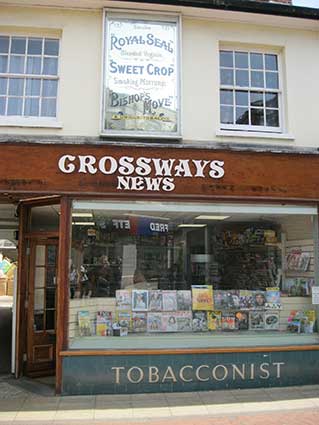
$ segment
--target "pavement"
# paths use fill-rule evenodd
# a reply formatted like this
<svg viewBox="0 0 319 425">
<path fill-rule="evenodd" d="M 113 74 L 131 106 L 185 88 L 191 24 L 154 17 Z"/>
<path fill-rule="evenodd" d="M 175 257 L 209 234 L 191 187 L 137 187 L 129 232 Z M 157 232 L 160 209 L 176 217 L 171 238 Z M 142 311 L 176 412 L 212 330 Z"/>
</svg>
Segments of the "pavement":
<svg viewBox="0 0 319 425">
<path fill-rule="evenodd" d="M 319 385 L 311 386 L 215 391 L 176 393 L 163 393 L 120 395 L 77 396 L 58 397 L 53 395 L 53 389 L 43 384 L 36 385 L 28 379 L 17 381 L 9 376 L 0 379 L 0 425 L 8 424 L 31 425 L 57 425 L 61 424 L 76 425 L 136 425 L 140 424 L 157 425 L 286 425 L 319 425 Z"/>
</svg>

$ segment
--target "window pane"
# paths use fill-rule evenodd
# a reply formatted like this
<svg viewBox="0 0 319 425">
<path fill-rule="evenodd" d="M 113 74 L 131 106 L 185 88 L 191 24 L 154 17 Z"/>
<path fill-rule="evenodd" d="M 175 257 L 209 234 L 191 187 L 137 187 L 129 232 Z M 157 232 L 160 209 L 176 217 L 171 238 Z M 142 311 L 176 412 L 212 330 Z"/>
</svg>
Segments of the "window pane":
<svg viewBox="0 0 319 425">
<path fill-rule="evenodd" d="M 8 79 L 6 78 L 0 78 L 0 95 L 6 95 L 7 91 L 7 83 Z"/>
<path fill-rule="evenodd" d="M 42 39 L 38 38 L 32 38 L 34 39 L 29 39 L 28 43 L 28 47 L 27 51 L 28 55 L 41 55 L 42 53 Z"/>
<path fill-rule="evenodd" d="M 5 115 L 5 111 L 6 99 L 5 97 L 0 97 L 0 115 Z"/>
<path fill-rule="evenodd" d="M 236 105 L 239 105 L 248 106 L 248 92 L 244 91 L 236 91 Z"/>
<path fill-rule="evenodd" d="M 35 331 L 39 331 L 44 330 L 44 315 L 43 310 L 41 311 L 35 311 L 34 314 L 34 329 Z"/>
<path fill-rule="evenodd" d="M 8 57 L 6 56 L 0 56 L 0 72 L 2 73 L 6 73 L 7 71 L 8 61 Z"/>
<path fill-rule="evenodd" d="M 222 68 L 220 71 L 220 77 L 222 86 L 223 85 L 232 85 L 234 84 L 233 75 L 233 70 L 225 69 Z"/>
<path fill-rule="evenodd" d="M 266 96 L 266 107 L 269 107 L 278 108 L 278 94 L 276 93 L 266 93 L 265 98 Z"/>
<path fill-rule="evenodd" d="M 24 115 L 27 116 L 39 116 L 39 98 L 26 98 L 25 102 L 25 106 Z"/>
<path fill-rule="evenodd" d="M 7 115 L 21 115 L 22 113 L 22 98 L 9 98 L 8 101 L 8 108 Z"/>
<path fill-rule="evenodd" d="M 55 245 L 49 245 L 47 249 L 47 260 L 48 264 L 53 265 L 57 264 L 56 263 L 56 255 L 57 249 Z"/>
<path fill-rule="evenodd" d="M 23 96 L 24 83 L 24 79 L 22 78 L 10 78 L 9 81 L 9 95 L 16 96 Z"/>
<path fill-rule="evenodd" d="M 56 284 L 56 271 L 55 267 L 49 267 L 47 268 L 46 277 L 46 283 L 47 287 L 54 287 Z"/>
<path fill-rule="evenodd" d="M 251 71 L 251 87 L 264 87 L 264 76 L 263 72 L 257 71 Z"/>
<path fill-rule="evenodd" d="M 250 95 L 250 105 L 253 106 L 258 106 L 262 107 L 264 106 L 263 93 L 257 92 L 251 92 Z"/>
<path fill-rule="evenodd" d="M 236 68 L 243 68 L 247 69 L 248 67 L 248 53 L 242 52 L 235 52 L 235 64 Z"/>
<path fill-rule="evenodd" d="M 55 295 L 56 289 L 51 287 L 46 289 L 46 308 L 55 308 Z"/>
<path fill-rule="evenodd" d="M 57 95 L 57 81 L 55 80 L 43 80 L 43 84 L 42 95 L 44 97 L 56 97 Z"/>
<path fill-rule="evenodd" d="M 257 53 L 251 53 L 250 56 L 250 67 L 253 69 L 263 69 L 263 54 Z"/>
<path fill-rule="evenodd" d="M 42 310 L 44 307 L 44 288 L 40 288 L 42 289 L 35 289 L 34 294 L 34 310 Z"/>
<path fill-rule="evenodd" d="M 43 69 L 42 75 L 57 75 L 58 61 L 56 58 L 44 58 Z"/>
<path fill-rule="evenodd" d="M 222 104 L 233 105 L 233 91 L 231 90 L 220 90 L 220 103 Z"/>
<path fill-rule="evenodd" d="M 272 89 L 278 89 L 279 85 L 278 84 L 278 74 L 274 72 L 266 72 L 266 87 Z"/>
<path fill-rule="evenodd" d="M 42 105 L 41 112 L 41 116 L 55 117 L 56 115 L 56 100 L 54 99 L 42 99 Z"/>
<path fill-rule="evenodd" d="M 29 74 L 41 74 L 41 58 L 39 57 L 28 57 L 27 60 L 27 69 L 26 73 Z"/>
<path fill-rule="evenodd" d="M 24 73 L 24 67 L 25 57 L 23 56 L 11 56 L 10 59 L 10 64 L 9 71 L 12 73 Z"/>
<path fill-rule="evenodd" d="M 258 109 L 252 108 L 251 111 L 251 125 L 262 126 L 264 126 L 264 110 L 262 109 Z"/>
<path fill-rule="evenodd" d="M 54 330 L 55 328 L 55 310 L 47 310 L 46 313 L 46 330 Z"/>
<path fill-rule="evenodd" d="M 0 53 L 8 53 L 9 47 L 9 37 L 1 36 L 0 37 Z"/>
<path fill-rule="evenodd" d="M 249 85 L 249 78 L 248 71 L 244 71 L 240 70 L 241 71 L 236 71 L 236 85 L 243 87 L 248 87 Z"/>
<path fill-rule="evenodd" d="M 45 267 L 41 267 L 41 266 L 35 268 L 35 276 L 34 280 L 35 288 L 43 288 L 45 285 Z"/>
<path fill-rule="evenodd" d="M 233 67 L 233 52 L 227 51 L 220 51 L 220 66 L 223 67 Z"/>
<path fill-rule="evenodd" d="M 229 106 L 221 106 L 221 123 L 228 124 L 233 124 L 233 107 Z"/>
<path fill-rule="evenodd" d="M 236 108 L 236 124 L 248 125 L 249 123 L 249 117 L 248 108 Z"/>
<path fill-rule="evenodd" d="M 47 39 L 45 39 L 44 48 L 44 53 L 45 55 L 58 56 L 59 52 L 59 40 Z"/>
<path fill-rule="evenodd" d="M 21 54 L 25 54 L 26 48 L 26 38 L 20 38 L 12 37 L 11 46 L 11 53 Z"/>
<path fill-rule="evenodd" d="M 26 95 L 29 96 L 40 96 L 40 94 L 41 80 L 32 78 L 28 78 L 27 80 L 26 78 Z"/>
<path fill-rule="evenodd" d="M 268 126 L 275 127 L 279 127 L 279 111 L 275 109 L 274 110 L 270 109 L 267 109 L 266 112 L 266 125 Z"/>
<path fill-rule="evenodd" d="M 265 56 L 265 66 L 266 70 L 272 70 L 276 71 L 278 70 L 277 55 L 273 55 L 267 54 Z"/>
</svg>

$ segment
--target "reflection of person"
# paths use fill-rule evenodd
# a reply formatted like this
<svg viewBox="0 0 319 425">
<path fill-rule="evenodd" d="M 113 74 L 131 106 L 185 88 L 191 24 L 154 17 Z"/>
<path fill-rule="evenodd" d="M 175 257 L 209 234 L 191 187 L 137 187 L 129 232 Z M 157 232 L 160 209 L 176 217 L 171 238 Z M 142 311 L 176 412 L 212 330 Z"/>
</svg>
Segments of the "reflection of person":
<svg viewBox="0 0 319 425">
<path fill-rule="evenodd" d="M 95 279 L 95 296 L 99 297 L 108 296 L 110 295 L 111 276 L 111 270 L 109 261 L 107 256 L 103 255 L 100 259 L 100 262 L 101 266 L 97 269 Z"/>
<path fill-rule="evenodd" d="M 142 272 L 140 271 L 142 270 L 136 269 L 134 273 L 133 279 L 133 283 L 134 285 L 145 282 L 146 280 Z"/>
</svg>

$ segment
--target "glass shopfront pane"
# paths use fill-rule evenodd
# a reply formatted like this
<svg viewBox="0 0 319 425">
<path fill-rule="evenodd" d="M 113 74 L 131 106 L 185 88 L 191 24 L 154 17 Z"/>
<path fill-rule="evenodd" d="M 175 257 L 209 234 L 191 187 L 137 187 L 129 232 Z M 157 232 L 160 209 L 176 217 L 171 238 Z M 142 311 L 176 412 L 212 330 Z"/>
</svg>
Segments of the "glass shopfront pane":
<svg viewBox="0 0 319 425">
<path fill-rule="evenodd" d="M 74 201 L 72 217 L 72 243 L 69 279 L 70 301 L 69 327 L 70 349 L 156 348 L 279 345 L 319 343 L 316 328 L 316 309 L 311 300 L 312 287 L 317 284 L 315 263 L 316 249 L 316 208 L 295 206 L 173 203 L 141 202 L 133 203 L 81 202 Z"/>
</svg>

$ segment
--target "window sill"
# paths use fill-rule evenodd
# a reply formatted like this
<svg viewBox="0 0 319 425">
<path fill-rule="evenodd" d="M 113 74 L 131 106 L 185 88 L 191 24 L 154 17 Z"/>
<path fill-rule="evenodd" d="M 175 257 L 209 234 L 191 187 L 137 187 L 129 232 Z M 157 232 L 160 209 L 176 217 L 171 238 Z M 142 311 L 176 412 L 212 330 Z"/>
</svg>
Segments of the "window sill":
<svg viewBox="0 0 319 425">
<path fill-rule="evenodd" d="M 228 137 L 253 138 L 271 139 L 275 139 L 294 141 L 295 139 L 296 138 L 292 135 L 287 133 L 275 133 L 257 132 L 243 131 L 237 130 L 239 131 L 233 130 L 217 130 L 216 132 L 216 136 Z"/>
<path fill-rule="evenodd" d="M 32 118 L 12 117 L 1 117 L 0 120 L 0 126 L 3 127 L 20 127 L 43 128 L 63 128 L 63 123 L 59 122 L 54 119 L 42 118 Z"/>
</svg>

